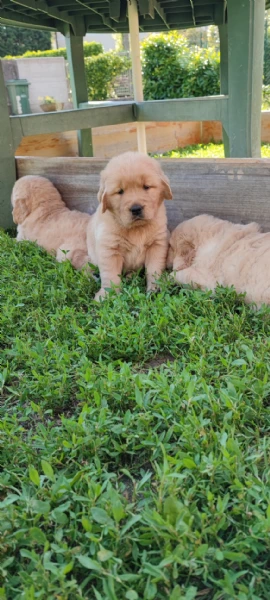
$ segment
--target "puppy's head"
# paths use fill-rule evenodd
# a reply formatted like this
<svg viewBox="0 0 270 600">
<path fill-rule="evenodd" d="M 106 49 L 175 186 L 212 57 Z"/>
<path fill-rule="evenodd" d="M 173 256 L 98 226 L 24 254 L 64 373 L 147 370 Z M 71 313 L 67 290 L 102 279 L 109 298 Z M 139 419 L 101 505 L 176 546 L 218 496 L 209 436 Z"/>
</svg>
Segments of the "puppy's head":
<svg viewBox="0 0 270 600">
<path fill-rule="evenodd" d="M 12 212 L 14 223 L 18 224 L 22 224 L 29 215 L 42 206 L 44 209 L 48 208 L 48 212 L 52 212 L 56 206 L 64 206 L 64 204 L 59 193 L 52 183 L 47 179 L 43 177 L 33 176 L 24 176 L 17 181 L 14 186 L 12 191 L 11 202 L 13 208 Z"/>
<path fill-rule="evenodd" d="M 109 210 L 114 216 L 117 222 L 123 227 L 128 228 L 142 225 L 154 219 L 162 202 L 166 199 L 172 199 L 172 194 L 168 180 L 157 161 L 146 155 L 136 152 L 127 152 L 110 160 L 107 166 L 101 174 L 100 186 L 98 194 L 98 199 L 102 204 L 102 212 Z"/>
<path fill-rule="evenodd" d="M 188 237 L 188 232 L 184 232 L 182 223 L 175 228 L 170 237 L 169 244 L 167 259 L 167 268 L 171 268 L 175 271 L 182 270 L 189 267 L 192 263 L 195 257 L 196 251 L 195 245 L 193 240 Z"/>
</svg>

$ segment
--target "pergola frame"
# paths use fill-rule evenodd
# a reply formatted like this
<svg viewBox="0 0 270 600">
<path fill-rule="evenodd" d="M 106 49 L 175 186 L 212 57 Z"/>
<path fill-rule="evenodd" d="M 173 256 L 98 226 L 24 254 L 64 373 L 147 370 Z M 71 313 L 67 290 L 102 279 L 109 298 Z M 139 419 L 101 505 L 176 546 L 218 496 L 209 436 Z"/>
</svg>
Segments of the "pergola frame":
<svg viewBox="0 0 270 600">
<path fill-rule="evenodd" d="M 260 157 L 261 135 L 261 91 L 262 87 L 264 23 L 265 0 L 166 0 L 159 2 L 152 0 L 128 0 L 139 7 L 139 14 L 143 14 L 146 24 L 145 29 L 154 31 L 180 27 L 175 17 L 171 25 L 168 15 L 175 15 L 168 10 L 179 8 L 182 27 L 194 26 L 216 22 L 219 26 L 221 58 L 221 96 L 144 102 L 137 98 L 132 103 L 120 102 L 89 107 L 87 101 L 87 90 L 84 70 L 83 39 L 88 22 L 97 31 L 125 31 L 124 21 L 127 11 L 126 0 L 103 0 L 109 7 L 109 17 L 103 16 L 101 29 L 99 24 L 101 15 L 95 12 L 93 2 L 87 4 L 82 0 L 78 4 L 92 15 L 78 18 L 78 12 L 74 15 L 67 9 L 74 0 L 2 0 L 5 5 L 11 2 L 26 9 L 44 11 L 44 18 L 35 21 L 25 10 L 25 14 L 2 7 L 0 11 L 0 24 L 30 26 L 61 30 L 66 37 L 74 106 L 74 110 L 43 114 L 9 116 L 3 74 L 0 68 L 0 226 L 9 227 L 12 223 L 10 200 L 11 190 L 16 178 L 14 153 L 23 137 L 31 135 L 78 130 L 80 156 L 93 156 L 91 128 L 102 126 L 133 122 L 142 123 L 152 121 L 195 121 L 214 120 L 222 122 L 226 157 Z M 213 19 L 209 22 L 198 23 L 203 6 L 213 4 Z M 186 17 L 184 10 L 187 5 L 192 8 L 193 22 L 188 24 L 189 12 Z"/>
</svg>

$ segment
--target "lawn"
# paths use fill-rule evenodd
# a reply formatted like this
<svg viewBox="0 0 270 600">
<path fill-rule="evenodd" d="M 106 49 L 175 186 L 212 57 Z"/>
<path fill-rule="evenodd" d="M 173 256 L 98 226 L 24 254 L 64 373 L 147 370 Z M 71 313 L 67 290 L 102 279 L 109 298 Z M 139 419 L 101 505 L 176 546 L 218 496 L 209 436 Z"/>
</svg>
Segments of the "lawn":
<svg viewBox="0 0 270 600">
<path fill-rule="evenodd" d="M 24 242 L 19 244 L 2 232 L 0 236 L 1 359 L 0 380 L 1 401 L 0 546 L 0 598 L 8 600 L 76 600 L 81 598 L 92 600 L 270 600 L 269 562 L 270 550 L 270 488 L 269 473 L 270 425 L 269 403 L 270 391 L 270 309 L 255 312 L 232 290 L 219 289 L 213 298 L 209 293 L 177 288 L 164 276 L 158 295 L 146 296 L 144 274 L 137 274 L 124 283 L 122 295 L 111 294 L 101 305 L 92 301 L 99 284 L 72 269 L 68 263 L 59 264 L 34 245 Z"/>
<path fill-rule="evenodd" d="M 224 148 L 222 143 L 210 143 L 208 144 L 196 144 L 187 146 L 160 154 L 155 154 L 152 156 L 168 158 L 166 157 L 177 158 L 224 158 Z M 262 158 L 270 158 L 270 144 L 262 143 L 261 150 L 261 154 Z"/>
</svg>

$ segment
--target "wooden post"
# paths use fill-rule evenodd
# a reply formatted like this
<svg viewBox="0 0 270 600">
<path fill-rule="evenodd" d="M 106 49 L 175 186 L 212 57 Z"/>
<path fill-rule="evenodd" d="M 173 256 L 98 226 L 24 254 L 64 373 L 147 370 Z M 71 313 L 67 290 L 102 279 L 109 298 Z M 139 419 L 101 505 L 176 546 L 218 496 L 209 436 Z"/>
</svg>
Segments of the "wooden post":
<svg viewBox="0 0 270 600">
<path fill-rule="evenodd" d="M 67 55 L 69 66 L 70 79 L 74 108 L 79 108 L 80 103 L 88 101 L 88 97 L 86 80 L 84 67 L 83 36 L 75 36 L 69 29 L 66 33 L 66 41 Z M 92 134 L 91 129 L 86 129 L 78 131 L 78 140 L 79 156 L 93 156 L 93 151 Z"/>
<path fill-rule="evenodd" d="M 227 0 L 228 14 L 228 80 L 229 102 L 229 144 L 231 157 L 261 157 L 261 110 L 263 63 L 264 26 L 265 0 Z"/>
<path fill-rule="evenodd" d="M 10 121 L 8 109 L 6 91 L 2 67 L 1 60 L 0 62 L 0 227 L 5 228 L 11 227 L 14 224 L 12 219 L 11 204 L 11 194 L 12 188 L 16 180 L 16 170 Z"/>
<path fill-rule="evenodd" d="M 130 37 L 132 68 L 132 73 L 134 96 L 135 102 L 143 102 L 143 91 L 142 76 L 140 56 L 139 26 L 139 22 L 137 4 L 136 0 L 128 0 L 128 13 Z M 138 150 L 141 152 L 147 153 L 145 126 L 144 122 L 137 122 L 137 140 Z"/>
<path fill-rule="evenodd" d="M 228 28 L 227 23 L 219 26 L 220 52 L 220 93 L 223 95 L 228 95 Z M 230 157 L 230 151 L 228 131 L 224 128 L 224 123 L 222 123 L 223 140 L 225 157 Z"/>
</svg>

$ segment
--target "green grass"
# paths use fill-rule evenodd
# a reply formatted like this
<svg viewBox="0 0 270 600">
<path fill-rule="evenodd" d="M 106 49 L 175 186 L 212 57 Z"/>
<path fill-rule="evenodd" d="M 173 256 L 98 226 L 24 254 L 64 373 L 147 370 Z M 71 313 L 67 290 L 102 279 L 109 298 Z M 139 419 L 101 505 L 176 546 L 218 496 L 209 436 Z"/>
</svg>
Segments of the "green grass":
<svg viewBox="0 0 270 600">
<path fill-rule="evenodd" d="M 187 146 L 160 154 L 155 154 L 154 156 L 162 157 L 181 158 L 224 158 L 224 148 L 222 143 L 210 143 L 208 144 L 196 144 Z M 261 152 L 262 158 L 270 158 L 270 144 L 263 143 L 261 147 Z"/>
<path fill-rule="evenodd" d="M 256 313 L 231 290 L 218 289 L 214 298 L 208 293 L 177 288 L 164 277 L 158 295 L 145 296 L 144 275 L 136 275 L 124 284 L 123 293 L 117 297 L 112 294 L 100 305 L 92 301 L 98 286 L 66 263 L 59 264 L 31 243 L 19 243 L 1 232 L 0 237 L 1 425 L 0 522 L 0 598 L 10 600 L 73 600 L 81 598 L 92 600 L 257 600 L 270 598 L 269 560 L 270 552 L 270 492 L 269 469 L 270 431 L 269 399 L 270 395 L 270 310 L 265 308 Z"/>
</svg>

